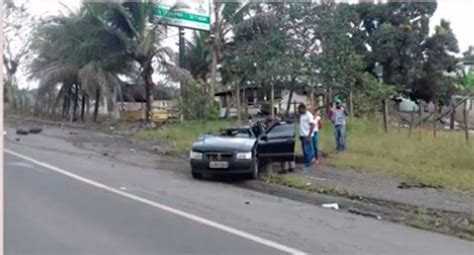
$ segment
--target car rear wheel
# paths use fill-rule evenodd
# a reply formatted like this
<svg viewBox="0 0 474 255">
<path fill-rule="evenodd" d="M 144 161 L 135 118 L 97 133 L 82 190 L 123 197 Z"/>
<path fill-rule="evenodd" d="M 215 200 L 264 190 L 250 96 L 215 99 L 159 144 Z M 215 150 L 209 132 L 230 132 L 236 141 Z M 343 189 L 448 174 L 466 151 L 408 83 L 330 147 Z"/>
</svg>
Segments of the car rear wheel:
<svg viewBox="0 0 474 255">
<path fill-rule="evenodd" d="M 192 177 L 195 179 L 202 179 L 202 175 L 203 174 L 199 173 L 193 171 L 192 173 Z"/>
</svg>

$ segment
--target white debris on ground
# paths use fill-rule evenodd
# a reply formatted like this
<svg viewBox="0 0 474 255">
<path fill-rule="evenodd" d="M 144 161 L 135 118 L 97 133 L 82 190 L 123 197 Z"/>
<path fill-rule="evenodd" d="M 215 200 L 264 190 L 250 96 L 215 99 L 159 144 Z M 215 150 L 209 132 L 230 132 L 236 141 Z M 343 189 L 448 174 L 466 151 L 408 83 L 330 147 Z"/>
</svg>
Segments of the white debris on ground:
<svg viewBox="0 0 474 255">
<path fill-rule="evenodd" d="M 322 204 L 322 207 L 325 208 L 339 210 L 339 205 L 336 203 L 329 203 L 327 204 Z"/>
</svg>

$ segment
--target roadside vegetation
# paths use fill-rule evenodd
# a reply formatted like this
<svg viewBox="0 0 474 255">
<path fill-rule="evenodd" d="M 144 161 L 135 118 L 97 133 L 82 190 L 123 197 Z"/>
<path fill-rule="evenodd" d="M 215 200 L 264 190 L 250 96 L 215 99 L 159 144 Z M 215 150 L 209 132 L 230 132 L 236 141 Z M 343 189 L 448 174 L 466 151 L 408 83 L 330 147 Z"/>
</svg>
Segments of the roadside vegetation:
<svg viewBox="0 0 474 255">
<path fill-rule="evenodd" d="M 353 120 L 348 123 L 348 151 L 343 153 L 336 153 L 332 128 L 327 122 L 321 132 L 320 147 L 324 154 L 323 163 L 342 168 L 356 168 L 371 171 L 382 171 L 412 181 L 419 182 L 424 185 L 440 188 L 467 191 L 474 191 L 474 143 L 467 144 L 461 132 L 447 131 L 439 132 L 437 138 L 433 139 L 432 130 L 415 130 L 409 138 L 407 129 L 389 131 L 385 133 L 381 124 L 373 121 Z M 187 152 L 192 144 L 200 134 L 217 132 L 221 129 L 235 124 L 227 121 L 213 121 L 207 122 L 191 121 L 187 122 L 167 125 L 158 130 L 142 131 L 136 134 L 136 138 L 143 140 L 158 140 L 165 141 L 176 151 L 183 154 Z M 301 147 L 298 140 L 295 148 L 297 155 L 301 155 Z"/>
<path fill-rule="evenodd" d="M 324 163 L 337 167 L 346 168 L 355 168 L 373 171 L 383 171 L 408 180 L 419 182 L 424 185 L 441 188 L 469 191 L 474 191 L 474 143 L 466 143 L 463 132 L 447 131 L 439 131 L 435 140 L 431 130 L 415 130 L 410 137 L 406 129 L 397 130 L 393 129 L 385 133 L 381 122 L 356 120 L 348 122 L 348 152 L 336 154 L 331 127 L 327 126 L 323 129 L 321 139 L 321 149 L 329 155 L 323 159 Z"/>
<path fill-rule="evenodd" d="M 149 130 L 138 132 L 134 137 L 140 140 L 158 140 L 167 142 L 172 148 L 171 149 L 179 153 L 184 153 L 188 152 L 193 142 L 195 142 L 199 135 L 203 134 L 218 133 L 220 129 L 226 128 L 231 126 L 233 124 L 231 122 L 223 121 L 211 121 L 207 122 L 195 121 L 189 121 L 181 123 L 171 124 L 164 126 L 158 130 Z"/>
</svg>

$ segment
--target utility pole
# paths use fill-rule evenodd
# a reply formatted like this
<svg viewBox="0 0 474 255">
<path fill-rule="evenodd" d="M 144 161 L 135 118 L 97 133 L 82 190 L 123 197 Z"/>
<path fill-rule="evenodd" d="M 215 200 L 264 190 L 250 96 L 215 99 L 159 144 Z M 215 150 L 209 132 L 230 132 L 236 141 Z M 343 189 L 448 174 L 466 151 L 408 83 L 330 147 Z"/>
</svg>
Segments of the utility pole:
<svg viewBox="0 0 474 255">
<path fill-rule="evenodd" d="M 184 33 L 184 29 L 181 27 L 179 27 L 179 67 L 183 68 L 184 66 L 185 46 Z M 186 101 L 187 95 L 185 87 L 185 83 L 182 79 L 180 82 L 180 91 L 181 111 L 180 117 L 181 121 L 183 121 L 185 116 L 184 115 L 184 109 L 185 105 L 184 104 Z"/>
</svg>

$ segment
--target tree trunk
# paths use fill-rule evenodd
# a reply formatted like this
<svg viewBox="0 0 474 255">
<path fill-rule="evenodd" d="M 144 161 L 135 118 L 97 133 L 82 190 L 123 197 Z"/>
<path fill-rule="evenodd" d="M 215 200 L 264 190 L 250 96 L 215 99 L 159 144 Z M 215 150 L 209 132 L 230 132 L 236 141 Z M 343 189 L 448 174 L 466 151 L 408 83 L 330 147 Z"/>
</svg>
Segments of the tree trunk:
<svg viewBox="0 0 474 255">
<path fill-rule="evenodd" d="M 86 97 L 86 114 L 88 117 L 89 119 L 90 113 L 90 97 L 88 94 Z"/>
<path fill-rule="evenodd" d="M 67 92 L 65 95 L 64 93 L 63 100 L 62 114 L 61 117 L 64 118 L 65 118 L 67 111 L 68 107 L 68 103 L 69 99 Z"/>
<path fill-rule="evenodd" d="M 87 97 L 85 93 L 82 93 L 81 109 L 81 121 L 84 122 L 85 120 L 84 115 L 85 117 L 85 112 L 86 108 L 85 110 L 86 104 L 86 97 Z"/>
<path fill-rule="evenodd" d="M 274 97 L 274 83 L 272 80 L 271 85 L 271 116 L 272 120 L 275 119 L 275 115 L 274 104 L 275 106 Z"/>
<path fill-rule="evenodd" d="M 248 106 L 247 92 L 245 86 L 243 89 L 243 100 L 245 113 L 245 117 L 248 118 L 249 115 Z"/>
<path fill-rule="evenodd" d="M 112 92 L 108 99 L 107 110 L 108 110 L 109 120 L 112 125 L 116 124 L 119 118 L 119 115 L 117 103 L 117 88 L 113 88 Z"/>
<path fill-rule="evenodd" d="M 450 122 L 450 129 L 453 130 L 454 130 L 455 126 L 456 107 L 456 105 L 454 99 L 452 99 L 452 101 L 450 105 L 451 109 Z"/>
<path fill-rule="evenodd" d="M 216 85 L 217 79 L 217 53 L 215 47 L 217 47 L 213 45 L 212 57 L 211 70 L 211 81 L 209 85 L 209 95 L 210 97 L 207 103 L 208 103 L 209 106 L 212 106 L 214 101 L 214 96 L 215 92 L 214 89 Z M 214 38 L 214 42 L 215 44 L 215 40 Z"/>
<path fill-rule="evenodd" d="M 236 98 L 237 116 L 238 124 L 240 125 L 242 124 L 241 119 L 241 101 L 240 103 L 241 98 L 240 93 L 240 80 L 239 80 L 237 81 L 236 82 Z"/>
<path fill-rule="evenodd" d="M 71 108 L 72 108 L 71 106 L 73 98 L 73 86 L 72 84 L 69 88 L 68 93 L 67 110 L 67 115 L 65 116 L 69 117 L 69 119 L 72 123 L 72 115 Z"/>
<path fill-rule="evenodd" d="M 72 122 L 73 121 L 77 120 L 77 112 L 79 105 L 79 84 L 77 84 L 75 85 L 75 89 L 74 106 L 72 118 Z"/>
<path fill-rule="evenodd" d="M 143 80 L 145 84 L 146 94 L 145 115 L 145 120 L 147 123 L 151 122 L 152 104 L 154 100 L 153 97 L 153 92 L 155 85 L 152 79 L 153 68 L 152 67 L 151 62 L 141 63 L 143 70 L 141 74 Z"/>
<path fill-rule="evenodd" d="M 353 114 L 354 111 L 353 102 L 353 93 L 352 86 L 349 93 L 349 101 L 350 107 L 349 109 L 350 113 L 349 113 L 351 118 L 355 117 L 354 116 L 354 112 Z M 386 102 L 384 99 L 384 104 L 385 106 L 383 107 L 386 107 Z"/>
<path fill-rule="evenodd" d="M 385 132 L 388 132 L 388 110 L 387 99 L 383 99 L 382 101 L 383 105 L 383 116 L 384 128 Z M 352 114 L 352 111 L 351 112 Z"/>
<path fill-rule="evenodd" d="M 217 75 L 218 53 L 218 44 L 220 39 L 219 26 L 219 8 L 220 4 L 218 2 L 214 1 L 214 6 L 213 4 L 214 9 L 215 21 L 213 25 L 213 30 L 211 36 L 213 36 L 212 41 L 212 52 L 211 73 L 211 79 L 210 90 L 210 94 L 213 99 L 214 95 L 214 87 L 217 81 Z"/>
<path fill-rule="evenodd" d="M 289 92 L 289 96 L 286 108 L 286 114 L 289 115 L 291 106 L 291 104 L 293 97 L 295 86 L 294 81 L 295 83 L 295 79 L 293 77 L 291 84 L 290 90 Z"/>
<path fill-rule="evenodd" d="M 464 104 L 463 111 L 463 120 L 464 124 L 465 138 L 467 143 L 469 143 L 469 134 L 468 117 L 468 106 L 467 101 L 468 103 L 467 99 Z"/>
<path fill-rule="evenodd" d="M 98 113 L 100 104 L 100 99 L 101 95 L 100 90 L 98 87 L 96 90 L 95 100 L 94 111 L 94 117 L 93 115 L 94 122 L 96 122 L 98 117 Z"/>
</svg>

